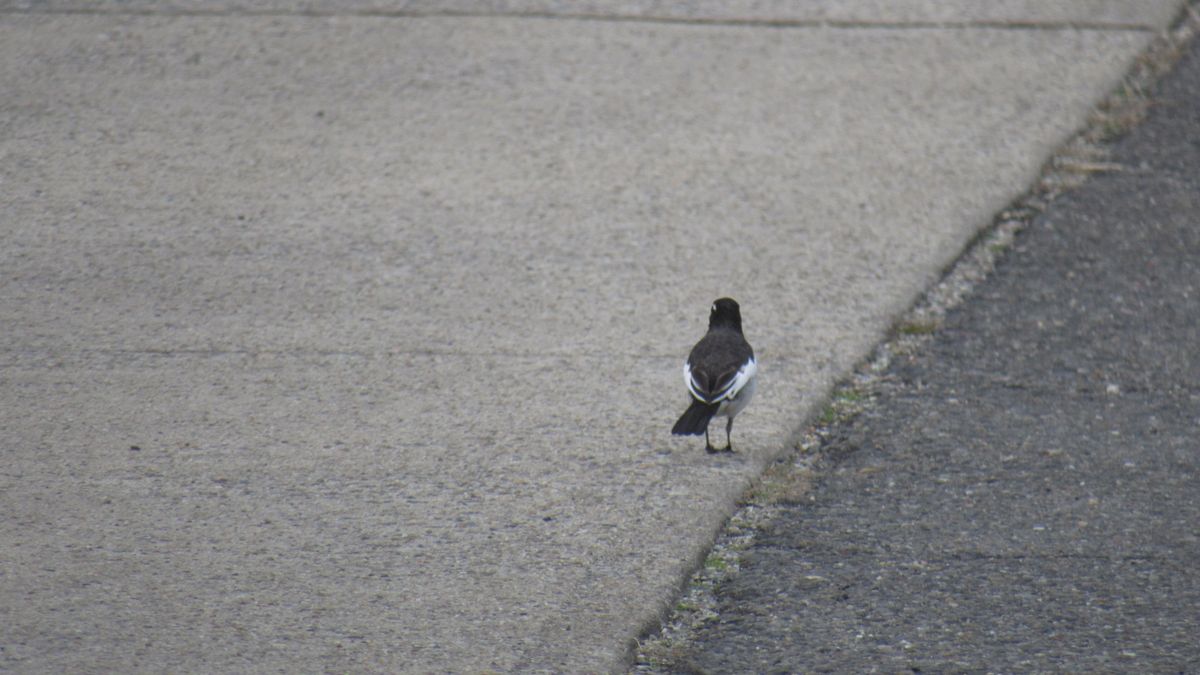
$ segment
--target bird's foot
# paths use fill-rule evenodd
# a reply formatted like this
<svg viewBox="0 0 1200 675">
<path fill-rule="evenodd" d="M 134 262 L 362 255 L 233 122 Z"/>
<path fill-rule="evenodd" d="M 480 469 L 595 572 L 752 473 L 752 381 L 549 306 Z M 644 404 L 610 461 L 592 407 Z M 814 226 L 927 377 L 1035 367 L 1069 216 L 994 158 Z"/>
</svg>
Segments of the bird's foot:
<svg viewBox="0 0 1200 675">
<path fill-rule="evenodd" d="M 722 448 L 715 448 L 710 445 L 706 445 L 706 453 L 712 454 L 733 453 L 733 449 L 731 445 L 727 445 L 726 447 Z"/>
</svg>

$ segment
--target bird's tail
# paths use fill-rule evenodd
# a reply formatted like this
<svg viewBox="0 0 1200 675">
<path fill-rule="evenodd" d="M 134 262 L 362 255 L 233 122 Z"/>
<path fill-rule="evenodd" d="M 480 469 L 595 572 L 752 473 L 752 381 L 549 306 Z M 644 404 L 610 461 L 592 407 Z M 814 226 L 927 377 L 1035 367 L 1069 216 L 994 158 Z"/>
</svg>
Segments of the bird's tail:
<svg viewBox="0 0 1200 675">
<path fill-rule="evenodd" d="M 703 435 L 707 430 L 708 424 L 717 411 L 719 404 L 709 404 L 693 399 L 692 403 L 675 424 L 671 431 L 673 435 Z"/>
</svg>

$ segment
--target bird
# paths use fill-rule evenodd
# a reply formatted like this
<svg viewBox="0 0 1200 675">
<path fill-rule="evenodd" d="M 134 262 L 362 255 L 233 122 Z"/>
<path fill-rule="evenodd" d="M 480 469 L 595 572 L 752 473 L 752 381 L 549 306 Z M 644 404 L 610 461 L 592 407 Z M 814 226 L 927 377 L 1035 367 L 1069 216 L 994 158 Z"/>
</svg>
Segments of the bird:
<svg viewBox="0 0 1200 675">
<path fill-rule="evenodd" d="M 720 298 L 711 305 L 708 332 L 692 349 L 684 364 L 684 379 L 692 400 L 688 408 L 671 429 L 673 435 L 705 435 L 707 453 L 732 452 L 731 433 L 734 417 L 746 407 L 755 392 L 757 367 L 753 349 L 743 335 L 739 303 L 730 298 Z M 725 448 L 714 448 L 709 439 L 708 427 L 712 417 L 727 416 L 727 442 Z"/>
</svg>

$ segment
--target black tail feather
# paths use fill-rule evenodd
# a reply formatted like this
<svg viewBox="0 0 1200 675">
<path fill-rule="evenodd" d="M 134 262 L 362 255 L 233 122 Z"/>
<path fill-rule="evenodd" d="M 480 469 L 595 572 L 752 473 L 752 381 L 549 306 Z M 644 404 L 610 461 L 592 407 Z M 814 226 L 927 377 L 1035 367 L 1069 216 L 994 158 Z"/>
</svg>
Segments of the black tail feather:
<svg viewBox="0 0 1200 675">
<path fill-rule="evenodd" d="M 677 421 L 672 429 L 672 435 L 702 435 L 706 433 L 710 421 L 717 411 L 719 404 L 708 404 L 694 399 L 690 406 Z"/>
</svg>

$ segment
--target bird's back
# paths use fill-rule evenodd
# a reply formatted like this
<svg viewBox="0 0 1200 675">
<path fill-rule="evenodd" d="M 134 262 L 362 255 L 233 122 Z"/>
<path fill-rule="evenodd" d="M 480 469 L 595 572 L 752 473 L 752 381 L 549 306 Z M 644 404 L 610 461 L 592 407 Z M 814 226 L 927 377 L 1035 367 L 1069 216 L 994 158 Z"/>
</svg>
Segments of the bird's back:
<svg viewBox="0 0 1200 675">
<path fill-rule="evenodd" d="M 712 401 L 722 393 L 734 379 L 742 367 L 753 358 L 753 351 L 742 335 L 733 330 L 711 330 L 693 348 L 687 361 L 694 388 L 693 394 L 700 394 L 706 401 Z"/>
</svg>

